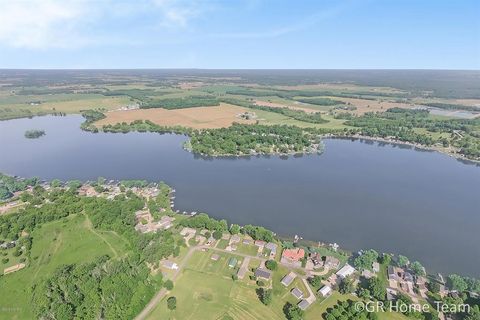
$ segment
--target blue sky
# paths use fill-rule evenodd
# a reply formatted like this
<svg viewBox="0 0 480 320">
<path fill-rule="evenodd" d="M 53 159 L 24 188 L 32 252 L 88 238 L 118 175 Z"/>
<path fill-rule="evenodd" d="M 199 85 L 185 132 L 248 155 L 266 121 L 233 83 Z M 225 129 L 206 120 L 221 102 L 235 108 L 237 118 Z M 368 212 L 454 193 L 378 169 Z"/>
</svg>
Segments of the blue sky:
<svg viewBox="0 0 480 320">
<path fill-rule="evenodd" d="M 231 0 L 73 0 L 0 0 L 0 68 L 320 68 L 371 68 L 480 69 L 480 1 L 474 0 Z"/>
</svg>

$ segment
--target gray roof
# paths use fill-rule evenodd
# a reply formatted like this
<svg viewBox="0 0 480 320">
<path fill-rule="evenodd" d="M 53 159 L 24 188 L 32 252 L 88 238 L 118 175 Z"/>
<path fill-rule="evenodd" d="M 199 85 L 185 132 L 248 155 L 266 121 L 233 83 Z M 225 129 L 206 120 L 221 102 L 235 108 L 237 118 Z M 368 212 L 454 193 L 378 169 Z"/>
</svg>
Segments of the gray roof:
<svg viewBox="0 0 480 320">
<path fill-rule="evenodd" d="M 265 247 L 270 250 L 272 251 L 276 251 L 277 247 L 278 246 L 274 243 L 270 242 L 266 244 Z"/>
<path fill-rule="evenodd" d="M 291 272 L 285 276 L 281 281 L 281 283 L 285 286 L 289 286 L 295 278 L 295 274 L 294 274 Z"/>
<path fill-rule="evenodd" d="M 305 300 L 300 301 L 300 304 L 299 302 L 298 307 L 302 310 L 306 310 L 309 306 L 310 305 L 308 301 L 304 299 Z"/>
<path fill-rule="evenodd" d="M 300 289 L 296 288 L 295 288 L 291 290 L 292 295 L 296 297 L 297 299 L 301 299 L 303 297 L 303 293 Z"/>
<path fill-rule="evenodd" d="M 257 277 L 266 279 L 270 279 L 271 275 L 271 273 L 265 269 L 257 268 L 254 274 Z"/>
</svg>

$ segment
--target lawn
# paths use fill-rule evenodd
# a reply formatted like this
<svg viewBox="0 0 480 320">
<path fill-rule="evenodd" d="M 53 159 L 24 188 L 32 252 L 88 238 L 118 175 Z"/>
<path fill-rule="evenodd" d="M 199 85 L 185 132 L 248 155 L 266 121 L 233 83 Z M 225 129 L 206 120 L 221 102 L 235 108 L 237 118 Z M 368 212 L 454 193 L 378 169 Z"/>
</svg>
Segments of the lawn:
<svg viewBox="0 0 480 320">
<path fill-rule="evenodd" d="M 31 289 L 33 285 L 50 276 L 56 268 L 64 264 L 91 262 L 96 257 L 107 254 L 113 257 L 119 257 L 125 255 L 128 245 L 122 238 L 111 232 L 101 232 L 92 229 L 85 216 L 81 215 L 46 224 L 32 233 L 33 243 L 31 254 L 32 261 L 27 268 L 0 278 L 0 295 L 2 299 L 2 307 L 5 312 L 0 312 L 0 319 L 34 319 L 30 305 Z"/>
<path fill-rule="evenodd" d="M 230 279 L 225 279 L 213 274 L 207 274 L 193 270 L 185 270 L 177 280 L 174 288 L 169 296 L 175 296 L 177 299 L 177 309 L 173 311 L 168 310 L 166 306 L 166 298 L 164 298 L 146 319 L 222 319 L 227 316 L 237 319 L 284 319 L 281 309 L 275 312 L 270 308 L 263 305 L 259 300 L 255 292 L 255 287 L 247 285 L 239 281 L 234 281 Z"/>
</svg>

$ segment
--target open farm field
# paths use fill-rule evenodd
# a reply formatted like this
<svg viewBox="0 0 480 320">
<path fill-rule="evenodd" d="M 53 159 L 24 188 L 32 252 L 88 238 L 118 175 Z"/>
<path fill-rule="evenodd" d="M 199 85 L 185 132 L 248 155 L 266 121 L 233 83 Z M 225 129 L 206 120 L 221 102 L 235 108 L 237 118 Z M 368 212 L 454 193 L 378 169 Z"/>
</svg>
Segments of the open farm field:
<svg viewBox="0 0 480 320">
<path fill-rule="evenodd" d="M 125 122 L 129 123 L 138 120 L 149 120 L 159 125 L 168 126 L 183 126 L 197 129 L 212 128 L 218 128 L 227 127 L 235 122 L 248 124 L 249 123 L 255 123 L 255 120 L 243 120 L 236 115 L 250 111 L 246 108 L 225 104 L 220 104 L 220 106 L 202 107 L 198 107 L 182 109 L 168 110 L 160 108 L 150 109 L 143 109 L 123 111 L 118 111 L 108 112 L 106 117 L 95 124 L 98 126 Z"/>
</svg>

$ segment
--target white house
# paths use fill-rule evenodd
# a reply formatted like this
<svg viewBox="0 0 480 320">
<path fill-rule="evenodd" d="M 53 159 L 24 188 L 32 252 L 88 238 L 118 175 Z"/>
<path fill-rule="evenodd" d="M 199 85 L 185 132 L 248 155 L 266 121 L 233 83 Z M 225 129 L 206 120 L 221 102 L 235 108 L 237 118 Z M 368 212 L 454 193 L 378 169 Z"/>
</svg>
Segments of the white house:
<svg viewBox="0 0 480 320">
<path fill-rule="evenodd" d="M 348 264 L 347 264 L 339 270 L 336 274 L 339 277 L 343 279 L 351 275 L 356 271 L 355 268 L 354 268 Z"/>
<path fill-rule="evenodd" d="M 319 288 L 318 293 L 322 295 L 324 297 L 325 297 L 331 294 L 332 290 L 332 288 L 330 286 L 326 285 L 324 286 L 320 289 Z"/>
</svg>

